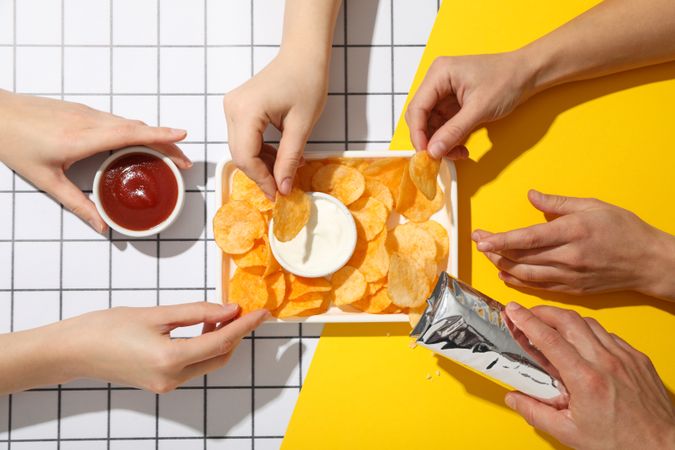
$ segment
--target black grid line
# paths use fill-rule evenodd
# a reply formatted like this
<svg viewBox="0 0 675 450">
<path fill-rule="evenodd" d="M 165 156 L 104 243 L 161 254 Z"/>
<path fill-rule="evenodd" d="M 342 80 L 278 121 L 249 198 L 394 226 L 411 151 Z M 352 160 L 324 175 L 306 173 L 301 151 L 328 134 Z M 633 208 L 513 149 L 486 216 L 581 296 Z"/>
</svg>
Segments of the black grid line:
<svg viewBox="0 0 675 450">
<path fill-rule="evenodd" d="M 24 193 L 45 193 L 36 189 L 18 188 L 21 178 L 13 172 L 11 190 L 0 190 L 0 193 L 11 194 L 12 202 L 11 240 L 0 240 L 11 244 L 11 283 L 9 289 L 0 289 L 0 293 L 10 291 L 10 330 L 14 331 L 14 300 L 16 292 L 59 292 L 59 319 L 64 315 L 64 292 L 108 292 L 108 307 L 113 307 L 113 297 L 116 292 L 155 292 L 155 304 L 160 305 L 163 292 L 194 291 L 207 302 L 216 290 L 209 286 L 209 271 L 213 266 L 209 261 L 209 248 L 215 244 L 206 232 L 200 237 L 169 238 L 161 235 L 153 238 L 125 239 L 110 232 L 100 238 L 64 238 L 64 219 L 66 211 L 61 207 L 59 239 L 16 239 L 17 221 L 15 207 L 17 195 Z M 228 144 L 228 140 L 211 140 L 208 133 L 216 130 L 208 125 L 210 101 L 226 93 L 209 91 L 208 48 L 242 47 L 250 49 L 250 76 L 254 76 L 255 48 L 279 49 L 279 45 L 255 43 L 255 0 L 250 0 L 250 44 L 215 45 L 208 43 L 208 0 L 203 0 L 203 43 L 192 45 L 162 44 L 160 34 L 162 0 L 157 0 L 157 44 L 143 45 L 114 45 L 113 14 L 114 0 L 108 0 L 109 17 L 109 44 L 67 44 L 64 39 L 66 28 L 64 8 L 70 7 L 65 0 L 61 0 L 61 43 L 45 45 L 17 43 L 17 0 L 6 0 L 14 3 L 14 35 L 12 44 L 0 44 L 0 48 L 12 45 L 13 63 L 13 92 L 17 89 L 17 70 L 17 48 L 30 47 L 55 47 L 61 49 L 61 79 L 59 92 L 30 93 L 36 95 L 54 96 L 62 99 L 71 96 L 109 98 L 109 111 L 113 112 L 114 97 L 132 96 L 155 97 L 157 112 L 157 124 L 161 125 L 163 97 L 203 97 L 203 139 L 187 140 L 185 144 L 204 145 L 203 187 L 195 186 L 185 191 L 192 193 L 203 193 L 205 200 L 202 211 L 204 228 L 209 226 L 209 201 L 213 201 L 215 190 L 206 187 L 209 180 L 209 156 L 218 149 L 208 146 Z M 182 391 L 198 391 L 203 397 L 203 433 L 191 437 L 171 436 L 160 436 L 160 396 L 155 396 L 154 415 L 155 424 L 154 437 L 111 437 L 111 416 L 113 392 L 139 390 L 107 383 L 97 387 L 80 387 L 68 384 L 35 389 L 31 391 L 57 393 L 57 431 L 55 439 L 17 439 L 12 434 L 12 407 L 16 405 L 15 396 L 9 396 L 8 432 L 6 440 L 0 440 L 10 448 L 13 442 L 35 442 L 56 443 L 57 448 L 61 448 L 61 442 L 80 441 L 106 441 L 108 450 L 112 441 L 154 441 L 157 449 L 162 441 L 171 440 L 201 441 L 206 450 L 209 439 L 226 439 L 251 441 L 251 448 L 255 448 L 257 439 L 282 439 L 284 435 L 256 435 L 262 429 L 256 409 L 256 390 L 303 389 L 303 353 L 303 344 L 319 338 L 307 333 L 308 328 L 298 323 L 297 332 L 291 329 L 268 336 L 253 333 L 245 338 L 251 343 L 250 383 L 239 385 L 210 385 L 206 374 L 201 385 L 178 387 Z M 395 92 L 395 49 L 401 47 L 415 47 L 424 48 L 424 44 L 394 44 L 394 0 L 389 0 L 390 42 L 383 44 L 350 44 L 349 31 L 358 31 L 349 26 L 347 7 L 358 8 L 357 4 L 344 0 L 342 5 L 344 20 L 341 26 L 344 33 L 344 42 L 332 46 L 343 49 L 344 75 L 344 89 L 328 92 L 329 97 L 342 96 L 344 104 L 344 139 L 310 139 L 307 144 L 325 144 L 356 148 L 366 144 L 388 144 L 389 140 L 376 140 L 363 136 L 350 136 L 349 118 L 355 105 L 349 99 L 354 96 L 372 97 L 383 96 L 391 97 L 391 131 L 396 125 L 396 97 L 408 92 Z M 107 392 L 106 435 L 99 438 L 64 438 L 61 434 L 61 409 L 62 393 L 72 391 L 93 392 Z M 59 260 L 59 281 L 56 287 L 44 289 L 15 289 L 15 246 L 16 242 L 58 242 L 60 251 Z M 64 288 L 64 242 L 104 242 L 108 240 L 108 287 L 86 288 Z M 116 93 L 113 88 L 113 48 L 156 48 L 157 56 L 157 88 L 154 92 Z M 195 48 L 204 51 L 204 91 L 195 93 L 162 92 L 160 72 L 160 53 L 162 48 Z M 108 49 L 110 61 L 109 92 L 69 92 L 65 84 L 67 48 L 86 47 Z M 250 389 L 250 435 L 240 436 L 209 435 L 208 412 L 209 391 Z M 118 242 L 147 242 L 155 242 L 155 286 L 135 288 L 115 286 L 113 282 L 113 245 Z M 270 339 L 293 339 L 299 342 L 297 378 L 289 379 L 287 384 L 275 386 L 258 386 L 256 380 L 256 349 L 255 342 Z M 348 48 L 389 48 L 391 53 L 391 88 L 378 91 L 350 91 L 348 77 L 349 59 Z M 203 277 L 197 283 L 188 282 L 178 287 L 162 287 L 161 258 L 168 256 L 161 251 L 161 242 L 175 242 L 192 243 L 203 249 Z M 270 140 L 269 144 L 279 144 L 277 140 Z"/>
</svg>

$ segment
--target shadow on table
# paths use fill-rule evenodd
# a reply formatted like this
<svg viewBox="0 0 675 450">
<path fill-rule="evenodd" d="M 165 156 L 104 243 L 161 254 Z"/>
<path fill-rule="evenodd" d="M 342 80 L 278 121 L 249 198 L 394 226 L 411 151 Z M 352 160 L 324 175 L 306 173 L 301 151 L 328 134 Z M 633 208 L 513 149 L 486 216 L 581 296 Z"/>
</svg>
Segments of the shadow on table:
<svg viewBox="0 0 675 450">
<path fill-rule="evenodd" d="M 132 389 L 113 389 L 111 400 L 111 414 L 121 413 L 125 416 L 114 421 L 114 435 L 134 437 L 154 436 L 154 424 L 149 431 L 144 425 L 149 420 L 154 423 L 156 411 L 160 411 L 158 416 L 160 428 L 177 426 L 183 429 L 180 433 L 201 436 L 205 433 L 210 437 L 225 437 L 251 415 L 252 395 L 249 386 L 216 385 L 211 380 L 207 386 L 210 403 L 204 404 L 206 391 L 203 385 L 190 384 L 179 387 L 176 391 L 158 396 L 149 392 Z M 56 392 L 30 391 L 13 395 L 12 432 L 57 421 Z M 60 408 L 62 425 L 64 420 L 81 418 L 83 423 L 96 422 L 93 418 L 83 416 L 108 412 L 107 389 L 98 387 L 87 388 L 79 386 L 70 391 L 65 384 Z M 298 382 L 289 379 L 298 361 L 299 343 L 292 343 L 269 365 L 275 370 L 275 378 L 288 380 L 288 384 L 296 386 Z M 269 389 L 261 387 L 255 390 L 255 409 L 259 409 L 276 400 L 282 394 L 282 389 Z M 161 408 L 162 402 L 179 393 L 196 392 L 198 397 L 195 408 L 184 407 L 191 404 L 188 399 L 182 408 L 180 399 L 172 399 L 169 407 Z M 126 430 L 130 423 L 138 422 L 141 436 L 131 436 L 132 431 Z M 0 420 L 0 435 L 7 433 L 9 420 Z M 169 436 L 170 431 L 160 431 L 162 436 Z M 0 411 L 0 418 L 5 417 L 6 411 Z M 218 392 L 228 392 L 223 397 L 218 396 Z M 48 399 L 39 394 L 53 394 Z M 122 398 L 123 392 L 132 394 Z M 208 420 L 203 416 L 208 409 Z M 211 374 L 217 378 L 218 371 Z M 246 369 L 251 370 L 250 363 Z M 205 422 L 208 429 L 204 430 Z"/>
<path fill-rule="evenodd" d="M 529 150 L 543 138 L 558 115 L 576 106 L 600 97 L 639 86 L 667 80 L 675 78 L 675 63 L 667 63 L 586 81 L 572 83 L 554 88 L 534 97 L 519 107 L 510 116 L 485 126 L 493 146 L 477 161 L 469 160 L 457 162 L 458 179 L 459 239 L 459 274 L 461 279 L 470 284 L 472 280 L 472 253 L 473 245 L 470 237 L 472 230 L 482 224 L 471 224 L 471 199 L 481 187 L 494 180 L 510 164 L 521 155 Z M 552 175 L 556 168 L 551 167 Z M 625 114 L 634 114 L 632 110 Z M 561 153 L 560 158 L 566 157 Z"/>
</svg>

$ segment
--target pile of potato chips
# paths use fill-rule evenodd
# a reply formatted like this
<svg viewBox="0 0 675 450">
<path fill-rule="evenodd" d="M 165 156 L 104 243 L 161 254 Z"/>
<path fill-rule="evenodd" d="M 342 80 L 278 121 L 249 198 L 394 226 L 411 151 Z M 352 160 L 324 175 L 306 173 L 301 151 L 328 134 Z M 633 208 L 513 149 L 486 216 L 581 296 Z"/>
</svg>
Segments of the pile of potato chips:
<svg viewBox="0 0 675 450">
<path fill-rule="evenodd" d="M 437 182 L 440 162 L 430 158 L 426 152 L 419 152 L 411 158 L 338 158 L 309 161 L 298 169 L 292 194 L 273 202 L 269 201 L 255 183 L 238 170 L 234 174 L 229 199 L 219 210 L 214 219 L 214 232 L 216 243 L 238 265 L 229 283 L 228 302 L 238 303 L 244 313 L 265 307 L 279 318 L 319 314 L 326 311 L 331 304 L 346 310 L 383 314 L 404 312 L 418 316 L 435 283 L 439 272 L 445 269 L 450 251 L 447 230 L 429 217 L 443 207 L 445 196 Z M 324 192 L 335 197 L 345 204 L 352 213 L 357 227 L 357 243 L 353 256 L 345 266 L 328 278 L 305 278 L 291 274 L 282 269 L 272 255 L 267 236 L 267 228 L 274 212 L 275 236 L 281 240 L 291 239 L 306 224 L 308 212 L 306 191 Z M 409 221 L 398 225 L 400 215 Z"/>
</svg>

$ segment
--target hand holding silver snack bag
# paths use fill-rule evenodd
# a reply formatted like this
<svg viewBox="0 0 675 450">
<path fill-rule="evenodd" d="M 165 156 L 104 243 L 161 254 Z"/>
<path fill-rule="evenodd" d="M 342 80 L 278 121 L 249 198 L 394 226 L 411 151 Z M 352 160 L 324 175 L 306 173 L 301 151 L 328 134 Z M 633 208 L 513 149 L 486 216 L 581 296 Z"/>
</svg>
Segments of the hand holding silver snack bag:
<svg viewBox="0 0 675 450">
<path fill-rule="evenodd" d="M 531 396 L 550 403 L 556 403 L 564 394 L 564 386 L 554 377 L 555 372 L 541 355 L 526 339 L 518 338 L 519 334 L 518 330 L 512 330 L 516 338 L 510 332 L 509 325 L 502 316 L 503 305 L 444 272 L 440 277 L 427 303 L 427 307 L 411 334 L 420 345 L 448 358 L 458 362 Z M 548 371 L 541 366 L 547 367 Z"/>
</svg>

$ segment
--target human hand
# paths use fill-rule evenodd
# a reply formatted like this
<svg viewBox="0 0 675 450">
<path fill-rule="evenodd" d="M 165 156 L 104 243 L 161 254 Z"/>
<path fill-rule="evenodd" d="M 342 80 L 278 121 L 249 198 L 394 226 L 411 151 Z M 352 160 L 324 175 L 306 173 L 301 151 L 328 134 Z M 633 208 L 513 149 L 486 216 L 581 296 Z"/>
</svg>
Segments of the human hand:
<svg viewBox="0 0 675 450">
<path fill-rule="evenodd" d="M 406 110 L 405 118 L 410 130 L 411 141 L 417 151 L 428 150 L 431 156 L 437 159 L 446 156 L 452 159 L 463 159 L 468 157 L 468 150 L 463 145 L 469 134 L 481 124 L 494 121 L 507 115 L 517 106 L 529 97 L 531 88 L 531 77 L 529 65 L 519 51 L 497 54 L 450 57 L 439 57 L 433 63 Z"/>
<path fill-rule="evenodd" d="M 224 105 L 230 149 L 234 162 L 250 178 L 256 182 L 270 199 L 274 200 L 277 189 L 284 195 L 290 192 L 296 170 L 301 162 L 305 144 L 325 105 L 327 91 L 328 65 L 308 68 L 303 54 L 282 51 L 271 63 L 251 79 L 225 96 Z M 263 133 L 270 123 L 282 132 L 278 150 L 263 141 Z"/>
<path fill-rule="evenodd" d="M 556 368 L 569 396 L 569 405 L 558 409 L 518 392 L 507 393 L 505 403 L 525 418 L 530 425 L 550 434 L 564 444 L 575 448 L 588 449 L 658 449 L 675 448 L 675 411 L 667 391 L 648 357 L 635 349 L 617 336 L 608 332 L 594 319 L 581 317 L 577 312 L 549 306 L 537 306 L 529 310 L 511 302 L 505 309 L 506 316 Z"/>
<path fill-rule="evenodd" d="M 595 199 L 547 195 L 531 190 L 528 195 L 531 204 L 551 218 L 550 222 L 496 234 L 481 230 L 474 231 L 471 238 L 477 242 L 477 249 L 485 254 L 500 271 L 499 277 L 508 284 L 518 287 L 541 289 L 577 294 L 584 294 L 624 290 L 635 290 L 645 294 L 675 300 L 675 281 L 672 276 L 675 271 L 675 237 L 654 228 L 629 211 Z"/>
<path fill-rule="evenodd" d="M 98 153 L 133 145 L 146 145 L 167 155 L 182 169 L 190 167 L 192 163 L 174 143 L 185 138 L 185 130 L 148 126 L 139 121 L 129 120 L 79 104 L 38 97 L 14 94 L 0 90 L 0 160 L 42 190 L 48 193 L 100 233 L 108 229 L 92 202 L 66 177 L 65 171 L 75 162 Z"/>
<path fill-rule="evenodd" d="M 66 331 L 60 334 L 62 343 L 68 347 L 72 360 L 68 364 L 72 371 L 70 378 L 84 377 L 102 379 L 112 382 L 137 387 L 159 393 L 165 393 L 193 378 L 208 373 L 225 365 L 241 340 L 263 322 L 269 313 L 263 309 L 237 318 L 240 311 L 237 305 L 221 305 L 203 302 L 178 305 L 143 308 L 115 308 L 86 314 L 60 323 Z M 188 339 L 170 339 L 170 333 L 174 328 L 204 323 L 202 335 Z"/>
</svg>

